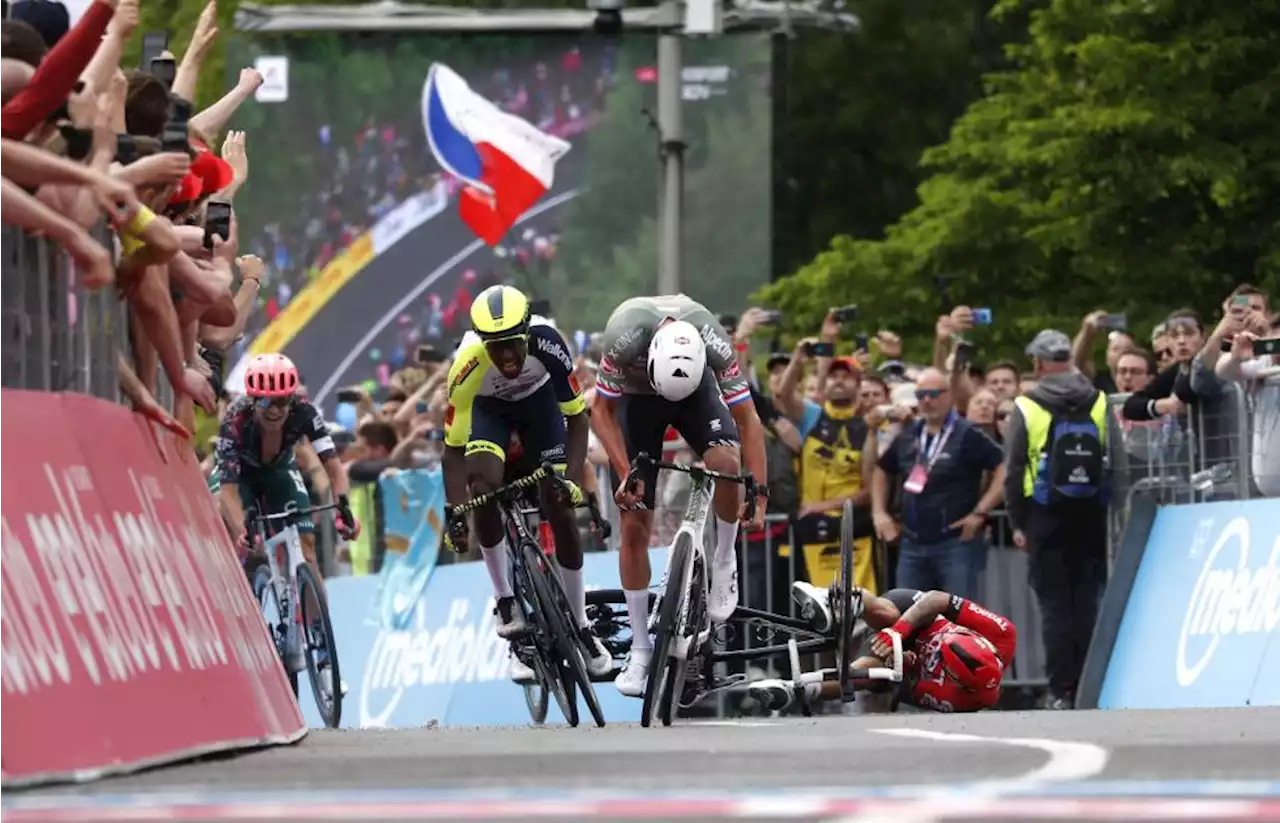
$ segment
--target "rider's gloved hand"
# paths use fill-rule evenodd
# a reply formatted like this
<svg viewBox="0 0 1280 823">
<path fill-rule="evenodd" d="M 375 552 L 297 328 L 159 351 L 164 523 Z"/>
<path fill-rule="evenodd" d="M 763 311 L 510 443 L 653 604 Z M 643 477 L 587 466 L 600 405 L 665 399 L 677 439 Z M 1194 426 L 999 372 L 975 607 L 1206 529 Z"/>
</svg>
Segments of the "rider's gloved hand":
<svg viewBox="0 0 1280 823">
<path fill-rule="evenodd" d="M 582 505 L 585 499 L 584 494 L 580 486 L 561 473 L 557 473 L 557 479 L 562 489 L 563 494 L 567 497 L 569 506 L 576 507 Z"/>
<path fill-rule="evenodd" d="M 457 516 L 452 513 L 452 507 L 446 507 L 446 526 L 443 537 L 446 548 L 456 553 L 464 553 L 468 550 L 469 542 L 469 527 L 465 516 Z"/>
<path fill-rule="evenodd" d="M 340 495 L 337 500 L 338 514 L 335 520 L 335 526 L 338 532 L 347 540 L 355 540 L 359 535 L 361 526 L 358 520 L 351 511 L 349 498 L 345 495 Z"/>
<path fill-rule="evenodd" d="M 900 619 L 891 627 L 877 632 L 871 640 L 871 650 L 876 656 L 886 659 L 892 654 L 893 644 L 892 639 L 893 635 L 898 635 L 905 649 L 907 639 L 913 630 L 911 624 L 904 620 Z"/>
</svg>

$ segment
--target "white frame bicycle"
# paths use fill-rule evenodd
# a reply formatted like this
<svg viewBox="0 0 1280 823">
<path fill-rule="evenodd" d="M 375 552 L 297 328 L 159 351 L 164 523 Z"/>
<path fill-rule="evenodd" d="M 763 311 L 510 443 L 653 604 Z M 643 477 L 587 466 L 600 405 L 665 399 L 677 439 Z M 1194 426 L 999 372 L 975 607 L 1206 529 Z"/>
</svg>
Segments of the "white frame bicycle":
<svg viewBox="0 0 1280 823">
<path fill-rule="evenodd" d="M 325 592 L 303 554 L 299 531 L 296 524 L 288 523 L 276 535 L 261 538 L 260 545 L 266 556 L 266 564 L 256 566 L 251 579 L 251 585 L 296 698 L 298 694 L 298 676 L 305 668 L 321 718 L 329 728 L 338 728 L 341 719 L 342 691 L 338 653 Z M 329 684 L 323 683 L 314 653 L 322 647 L 315 644 L 310 628 L 313 623 L 305 612 L 305 592 L 308 588 L 313 591 L 320 608 L 319 618 L 324 632 L 324 647 L 328 654 Z M 338 508 L 336 503 L 302 509 L 290 503 L 282 512 L 264 515 L 253 513 L 249 520 L 264 525 Z M 268 597 L 275 601 L 277 618 L 274 624 L 267 614 Z"/>
</svg>

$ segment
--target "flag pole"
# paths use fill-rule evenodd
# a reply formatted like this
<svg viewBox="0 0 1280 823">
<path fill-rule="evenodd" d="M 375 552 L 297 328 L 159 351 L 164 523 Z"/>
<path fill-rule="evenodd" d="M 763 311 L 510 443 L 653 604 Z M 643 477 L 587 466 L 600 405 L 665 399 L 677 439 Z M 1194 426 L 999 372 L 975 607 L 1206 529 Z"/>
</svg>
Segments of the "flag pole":
<svg viewBox="0 0 1280 823">
<path fill-rule="evenodd" d="M 682 36 L 678 28 L 661 33 L 658 39 L 658 120 L 661 137 L 662 178 L 659 199 L 658 294 L 677 294 L 681 289 L 682 232 L 684 173 L 684 144 L 682 114 Z"/>
</svg>

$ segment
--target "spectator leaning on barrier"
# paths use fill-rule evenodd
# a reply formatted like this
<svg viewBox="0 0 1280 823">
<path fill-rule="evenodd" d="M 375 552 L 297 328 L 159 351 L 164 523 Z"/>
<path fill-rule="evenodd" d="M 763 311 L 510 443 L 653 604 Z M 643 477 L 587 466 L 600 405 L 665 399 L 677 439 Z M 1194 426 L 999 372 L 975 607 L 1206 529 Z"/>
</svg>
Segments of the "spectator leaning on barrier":
<svg viewBox="0 0 1280 823">
<path fill-rule="evenodd" d="M 1106 450 L 1109 412 L 1106 395 L 1071 363 L 1072 341 L 1062 332 L 1047 329 L 1038 334 L 1025 351 L 1034 361 L 1038 386 L 1015 402 L 1017 413 L 1010 417 L 1005 444 L 1005 495 L 1015 546 L 1030 551 L 1030 579 L 1042 611 L 1050 708 L 1071 709 L 1096 619 L 1098 606 L 1107 573 L 1107 507 L 1109 495 Z"/>
<path fill-rule="evenodd" d="M 1227 317 L 1233 330 L 1230 351 L 1218 359 L 1212 351 L 1205 351 L 1205 364 L 1214 368 L 1220 378 L 1240 383 L 1245 388 L 1253 408 L 1250 466 L 1254 485 L 1261 494 L 1269 497 L 1280 496 L 1280 357 L 1273 354 L 1257 354 L 1256 345 L 1259 340 L 1273 341 L 1280 336 L 1280 314 L 1269 315 L 1267 296 L 1259 290 L 1248 287 L 1236 291 L 1228 301 L 1238 307 L 1233 313 L 1228 305 Z"/>
<path fill-rule="evenodd" d="M 950 377 L 932 367 L 924 371 L 915 385 L 921 417 L 903 429 L 878 459 L 871 483 L 873 517 L 876 533 L 887 543 L 901 537 L 895 581 L 895 587 L 947 591 L 968 599 L 976 599 L 981 564 L 973 542 L 985 540 L 985 521 L 1004 495 L 1002 454 L 995 442 L 955 410 L 950 399 Z M 902 525 L 889 514 L 890 477 L 901 496 Z M 993 477 L 984 490 L 984 474 L 989 471 Z M 878 422 L 878 412 L 870 421 Z"/>
</svg>

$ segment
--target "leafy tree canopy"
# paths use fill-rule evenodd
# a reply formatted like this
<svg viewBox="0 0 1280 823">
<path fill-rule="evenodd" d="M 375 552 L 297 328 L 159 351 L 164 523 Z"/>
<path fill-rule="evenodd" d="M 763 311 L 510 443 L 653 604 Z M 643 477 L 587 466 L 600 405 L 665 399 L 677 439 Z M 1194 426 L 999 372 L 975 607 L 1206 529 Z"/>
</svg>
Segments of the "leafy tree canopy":
<svg viewBox="0 0 1280 823">
<path fill-rule="evenodd" d="M 926 152 L 921 162 L 932 175 L 918 188 L 919 204 L 876 241 L 842 235 L 797 273 L 759 292 L 760 300 L 784 310 L 796 331 L 815 328 L 827 307 L 856 301 L 867 315 L 910 335 L 925 338 L 940 307 L 937 277 L 946 277 L 952 301 L 993 308 L 996 322 L 982 346 L 990 355 L 1015 354 L 1035 330 L 1050 325 L 1072 331 L 1083 314 L 1097 308 L 1129 314 L 1131 328 L 1143 332 L 1170 310 L 1184 305 L 1208 311 L 1238 282 L 1253 281 L 1275 293 L 1280 287 L 1280 148 L 1275 125 L 1280 102 L 1280 8 L 1276 2 L 1217 3 L 1170 0 L 1004 0 L 992 11 L 997 21 L 1026 14 L 1028 38 L 1005 48 L 1013 67 L 987 76 L 985 96 L 968 107 L 944 143 Z"/>
</svg>

